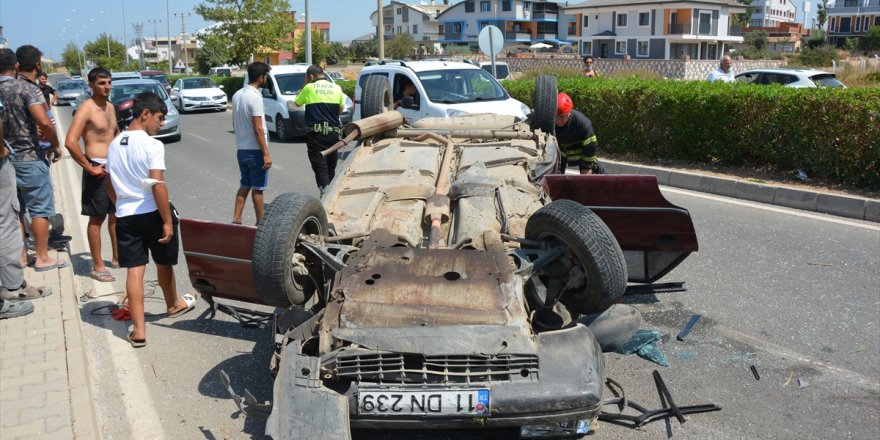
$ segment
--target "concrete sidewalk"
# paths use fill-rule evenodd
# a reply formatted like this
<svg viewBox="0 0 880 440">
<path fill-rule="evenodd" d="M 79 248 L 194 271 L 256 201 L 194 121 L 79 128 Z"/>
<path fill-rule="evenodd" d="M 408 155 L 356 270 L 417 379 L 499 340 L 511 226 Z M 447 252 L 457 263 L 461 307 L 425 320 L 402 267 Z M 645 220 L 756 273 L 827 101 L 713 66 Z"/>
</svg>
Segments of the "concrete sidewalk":
<svg viewBox="0 0 880 440">
<path fill-rule="evenodd" d="M 28 316 L 0 320 L 0 439 L 98 439 L 102 438 L 84 339 L 71 256 L 67 251 L 51 252 L 50 256 L 70 261 L 68 267 L 44 272 L 37 272 L 31 267 L 25 269 L 25 279 L 29 284 L 50 286 L 54 292 L 51 296 L 33 301 L 35 311 Z M 76 240 L 85 240 L 78 228 L 79 222 L 71 222 L 69 218 L 71 211 L 63 190 L 72 161 L 66 154 L 64 159 L 51 168 L 56 200 L 56 210 L 65 214 L 67 225 L 65 232 Z"/>
</svg>

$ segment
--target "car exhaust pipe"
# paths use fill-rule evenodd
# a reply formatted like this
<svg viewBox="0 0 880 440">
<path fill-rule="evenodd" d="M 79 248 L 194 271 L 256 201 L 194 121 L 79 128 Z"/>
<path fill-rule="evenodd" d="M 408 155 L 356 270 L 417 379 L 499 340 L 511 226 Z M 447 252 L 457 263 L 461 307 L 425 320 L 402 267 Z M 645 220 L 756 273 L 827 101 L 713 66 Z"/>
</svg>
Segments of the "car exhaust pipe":
<svg viewBox="0 0 880 440">
<path fill-rule="evenodd" d="M 378 135 L 395 129 L 404 124 L 404 117 L 400 112 L 394 111 L 389 111 L 370 117 L 346 124 L 343 130 L 344 138 L 332 146 L 322 151 L 321 155 L 325 157 L 340 149 L 351 142 L 363 138 Z"/>
</svg>

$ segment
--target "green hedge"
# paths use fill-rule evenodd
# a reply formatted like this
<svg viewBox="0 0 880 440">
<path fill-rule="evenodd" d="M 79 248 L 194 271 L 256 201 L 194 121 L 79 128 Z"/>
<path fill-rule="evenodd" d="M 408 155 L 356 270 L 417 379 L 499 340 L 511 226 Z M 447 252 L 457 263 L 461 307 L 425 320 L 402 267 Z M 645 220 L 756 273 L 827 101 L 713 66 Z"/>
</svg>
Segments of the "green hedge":
<svg viewBox="0 0 880 440">
<path fill-rule="evenodd" d="M 559 90 L 571 95 L 576 107 L 592 120 L 600 140 L 600 151 L 640 158 L 684 160 L 712 164 L 767 168 L 787 173 L 803 168 L 812 178 L 875 190 L 880 189 L 880 89 L 855 88 L 843 89 L 796 89 L 779 86 L 623 79 L 559 78 Z M 535 81 L 506 81 L 505 86 L 514 97 L 532 106 Z"/>
</svg>

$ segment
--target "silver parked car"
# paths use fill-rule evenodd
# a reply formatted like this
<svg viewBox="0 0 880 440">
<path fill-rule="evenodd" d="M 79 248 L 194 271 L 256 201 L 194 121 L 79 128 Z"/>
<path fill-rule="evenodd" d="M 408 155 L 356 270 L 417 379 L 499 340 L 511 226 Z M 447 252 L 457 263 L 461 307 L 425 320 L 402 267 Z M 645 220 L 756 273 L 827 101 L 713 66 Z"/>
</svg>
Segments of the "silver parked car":
<svg viewBox="0 0 880 440">
<path fill-rule="evenodd" d="M 127 126 L 126 114 L 130 116 L 131 100 L 142 92 L 155 92 L 165 102 L 167 109 L 165 123 L 158 133 L 152 137 L 169 142 L 179 141 L 181 138 L 180 117 L 165 89 L 158 81 L 151 79 L 127 79 L 112 82 L 110 100 L 116 109 L 118 122 L 121 130 L 123 125 Z"/>
<path fill-rule="evenodd" d="M 67 80 L 59 82 L 56 87 L 56 91 L 58 96 L 56 103 L 57 106 L 68 105 L 73 105 L 86 99 L 91 95 L 91 91 L 85 82 L 80 79 L 75 80 Z"/>
<path fill-rule="evenodd" d="M 820 87 L 845 88 L 846 86 L 836 78 L 836 74 L 819 70 L 811 69 L 771 68 L 764 69 L 753 69 L 742 72 L 734 76 L 737 82 L 768 85 L 777 84 L 795 88 L 813 88 Z"/>
</svg>

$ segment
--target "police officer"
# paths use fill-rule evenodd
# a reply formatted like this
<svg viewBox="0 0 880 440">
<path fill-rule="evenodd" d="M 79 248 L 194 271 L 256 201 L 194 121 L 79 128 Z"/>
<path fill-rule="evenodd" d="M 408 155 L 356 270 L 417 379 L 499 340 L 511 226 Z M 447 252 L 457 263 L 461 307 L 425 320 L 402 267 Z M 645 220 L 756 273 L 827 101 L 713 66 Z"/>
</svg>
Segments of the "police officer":
<svg viewBox="0 0 880 440">
<path fill-rule="evenodd" d="M 326 157 L 321 156 L 321 151 L 337 143 L 341 138 L 341 124 L 339 116 L 344 107 L 344 95 L 340 87 L 325 77 L 323 67 L 316 65 L 311 65 L 306 72 L 307 83 L 295 99 L 296 105 L 300 106 L 305 105 L 305 124 L 307 128 L 307 148 L 309 160 L 315 176 L 316 182 L 322 196 L 326 188 L 333 179 L 338 159 L 338 152 L 334 152 Z"/>
<path fill-rule="evenodd" d="M 598 174 L 602 172 L 596 156 L 596 152 L 598 147 L 597 138 L 590 120 L 578 110 L 574 110 L 572 99 L 565 93 L 559 93 L 557 99 L 556 136 L 561 151 L 560 172 L 564 173 L 568 165 L 577 165 L 581 174 Z"/>
</svg>

